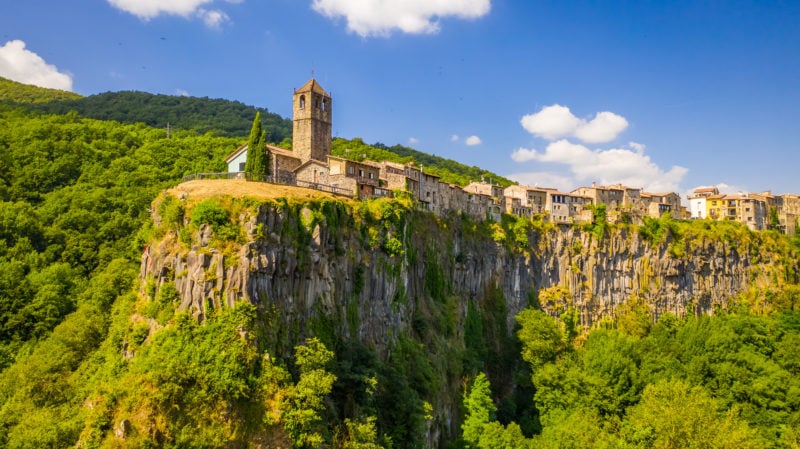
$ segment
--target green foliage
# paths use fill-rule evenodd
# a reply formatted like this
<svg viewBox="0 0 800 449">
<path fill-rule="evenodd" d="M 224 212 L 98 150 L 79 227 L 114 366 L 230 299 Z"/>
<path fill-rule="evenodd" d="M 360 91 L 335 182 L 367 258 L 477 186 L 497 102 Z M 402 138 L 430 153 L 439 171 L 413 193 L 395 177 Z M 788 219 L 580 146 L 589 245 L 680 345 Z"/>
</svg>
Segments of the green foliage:
<svg viewBox="0 0 800 449">
<path fill-rule="evenodd" d="M 428 154 L 400 145 L 389 147 L 380 143 L 369 145 L 363 142 L 361 138 L 356 137 L 351 140 L 340 138 L 334 138 L 332 145 L 332 155 L 358 161 L 364 160 L 397 162 L 403 164 L 413 162 L 417 165 L 423 167 L 424 172 L 439 176 L 442 182 L 464 186 L 470 182 L 482 179 L 490 179 L 496 184 L 506 187 L 513 184 L 513 182 L 498 175 L 475 166 L 469 167 L 455 161 Z"/>
<path fill-rule="evenodd" d="M 700 387 L 691 387 L 680 380 L 658 381 L 645 389 L 641 402 L 630 410 L 623 429 L 623 434 L 633 447 L 652 448 L 677 447 L 686 448 L 753 448 L 764 447 L 764 442 L 759 440 L 747 423 L 739 418 L 736 410 L 732 409 L 722 414 L 718 412 L 719 404 Z"/>
<path fill-rule="evenodd" d="M 326 348 L 317 338 L 311 338 L 304 344 L 296 347 L 296 364 L 300 372 L 297 383 L 287 396 L 287 404 L 283 414 L 284 427 L 290 436 L 294 446 L 299 448 L 320 446 L 325 440 L 323 433 L 324 428 L 321 413 L 324 408 L 324 399 L 331 391 L 336 376 L 325 369 L 333 358 L 333 353 Z"/>
<path fill-rule="evenodd" d="M 54 89 L 44 88 L 36 86 L 24 84 L 0 77 L 0 101 L 5 102 L 24 104 L 28 104 L 45 103 L 64 100 L 76 100 L 81 98 L 81 96 L 71 92 Z"/>
<path fill-rule="evenodd" d="M 223 208 L 219 202 L 213 199 L 206 199 L 195 205 L 191 212 L 191 223 L 196 226 L 207 224 L 217 229 L 228 224 L 230 220 L 228 209 Z"/>
<path fill-rule="evenodd" d="M 775 318 L 738 315 L 679 319 L 666 314 L 654 325 L 641 326 L 639 315 L 647 315 L 635 301 L 630 309 L 620 314 L 628 321 L 619 321 L 617 329 L 600 328 L 590 331 L 581 345 L 566 351 L 557 330 L 543 313 L 527 310 L 518 315 L 524 357 L 533 366 L 534 401 L 541 414 L 543 431 L 532 440 L 536 447 L 782 447 L 796 444 L 796 434 L 789 430 L 800 417 L 800 384 L 795 375 L 799 364 L 800 320 L 795 312 L 785 312 Z M 491 424 L 484 433 L 498 430 L 497 424 Z M 583 439 L 587 431 L 593 438 Z M 495 442 L 503 438 L 498 432 Z"/>
<path fill-rule="evenodd" d="M 256 180 L 262 179 L 268 172 L 268 161 L 265 150 L 266 139 L 266 135 L 261 126 L 261 113 L 257 112 L 251 128 L 248 144 L 247 160 L 245 166 L 245 171 Z"/>
<path fill-rule="evenodd" d="M 480 436 L 483 432 L 486 424 L 495 419 L 495 413 L 497 409 L 492 401 L 489 382 L 484 373 L 479 373 L 473 382 L 468 394 L 465 391 L 464 404 L 466 411 L 464 422 L 462 423 L 463 437 L 466 442 L 472 447 L 477 447 Z"/>
<path fill-rule="evenodd" d="M 384 447 L 378 441 L 377 431 L 374 417 L 369 417 L 362 421 L 355 421 L 348 419 L 344 420 L 348 437 L 346 441 L 341 445 L 342 449 L 383 449 Z"/>
<path fill-rule="evenodd" d="M 565 351 L 565 335 L 555 319 L 536 309 L 528 308 L 519 313 L 516 318 L 519 327 L 517 335 L 523 346 L 522 351 L 522 358 L 536 369 L 544 364 L 554 362 L 559 355 Z"/>
<path fill-rule="evenodd" d="M 235 101 L 184 96 L 179 96 L 126 91 L 128 92 L 108 92 L 80 98 L 68 98 L 30 106 L 37 112 L 53 114 L 64 114 L 75 110 L 80 116 L 98 120 L 111 120 L 126 124 L 144 123 L 148 126 L 161 129 L 163 134 L 167 134 L 165 128 L 170 125 L 174 136 L 182 132 L 211 133 L 222 136 L 241 138 L 246 137 L 255 113 L 261 113 L 267 142 L 279 142 L 291 137 L 292 127 L 291 121 L 269 111 L 265 108 L 258 108 Z"/>
</svg>

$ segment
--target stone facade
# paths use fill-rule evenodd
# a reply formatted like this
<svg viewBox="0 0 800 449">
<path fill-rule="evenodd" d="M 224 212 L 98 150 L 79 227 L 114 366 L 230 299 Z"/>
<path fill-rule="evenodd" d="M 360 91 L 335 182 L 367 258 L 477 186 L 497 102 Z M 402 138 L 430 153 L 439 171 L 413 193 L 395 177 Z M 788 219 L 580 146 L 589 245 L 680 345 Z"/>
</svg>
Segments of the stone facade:
<svg viewBox="0 0 800 449">
<path fill-rule="evenodd" d="M 323 162 L 327 161 L 327 156 L 331 154 L 332 131 L 332 98 L 313 78 L 299 89 L 294 91 L 293 100 L 293 152 L 304 162 L 313 159 Z"/>
</svg>

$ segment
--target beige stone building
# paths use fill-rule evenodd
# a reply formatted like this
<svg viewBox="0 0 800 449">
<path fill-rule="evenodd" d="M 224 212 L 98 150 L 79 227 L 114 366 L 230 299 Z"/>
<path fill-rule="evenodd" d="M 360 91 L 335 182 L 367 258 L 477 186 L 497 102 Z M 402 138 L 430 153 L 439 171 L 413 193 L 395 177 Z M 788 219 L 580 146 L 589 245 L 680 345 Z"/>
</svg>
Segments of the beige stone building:
<svg viewBox="0 0 800 449">
<path fill-rule="evenodd" d="M 380 179 L 383 181 L 385 188 L 393 191 L 398 190 L 410 192 L 413 198 L 417 199 L 420 195 L 420 183 L 421 173 L 420 169 L 411 164 L 403 164 L 387 161 L 380 162 Z"/>
<path fill-rule="evenodd" d="M 779 222 L 780 229 L 785 233 L 792 236 L 796 235 L 798 231 L 798 223 L 800 223 L 800 195 L 796 194 L 785 194 L 776 196 L 774 198 L 775 207 Z"/>
<path fill-rule="evenodd" d="M 522 185 L 513 185 L 508 187 L 504 191 L 504 196 L 519 199 L 522 207 L 529 208 L 531 214 L 542 214 L 546 212 L 546 208 L 548 195 L 548 192 L 555 189 L 550 189 L 526 186 Z"/>
<path fill-rule="evenodd" d="M 305 162 L 311 159 L 319 161 L 326 162 L 331 152 L 332 136 L 332 98 L 319 84 L 313 77 L 300 88 L 294 91 L 293 98 L 293 151 L 300 160 Z"/>
</svg>

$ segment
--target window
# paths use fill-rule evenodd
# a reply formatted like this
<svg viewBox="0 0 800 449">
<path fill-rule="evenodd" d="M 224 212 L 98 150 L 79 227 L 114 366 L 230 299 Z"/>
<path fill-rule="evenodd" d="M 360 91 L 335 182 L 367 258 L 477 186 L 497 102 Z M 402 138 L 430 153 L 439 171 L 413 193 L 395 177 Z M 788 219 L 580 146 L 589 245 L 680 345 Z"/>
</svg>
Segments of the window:
<svg viewBox="0 0 800 449">
<path fill-rule="evenodd" d="M 373 176 L 374 178 L 374 174 L 371 172 L 368 173 L 368 178 L 370 179 L 374 179 Z"/>
<path fill-rule="evenodd" d="M 300 109 L 304 109 L 305 107 L 305 101 L 306 103 L 305 96 L 301 94 L 299 102 L 299 107 Z"/>
<path fill-rule="evenodd" d="M 348 174 L 353 175 L 354 173 L 354 167 L 350 166 L 349 168 L 348 166 Z"/>
<path fill-rule="evenodd" d="M 322 104 L 322 110 L 325 111 L 326 111 L 327 107 L 327 99 L 323 99 Z"/>
<path fill-rule="evenodd" d="M 239 171 L 243 172 L 245 169 L 246 163 L 244 162 L 240 162 L 239 165 Z"/>
<path fill-rule="evenodd" d="M 358 170 L 358 175 L 359 177 L 363 177 L 364 175 L 363 170 L 361 169 Z"/>
</svg>

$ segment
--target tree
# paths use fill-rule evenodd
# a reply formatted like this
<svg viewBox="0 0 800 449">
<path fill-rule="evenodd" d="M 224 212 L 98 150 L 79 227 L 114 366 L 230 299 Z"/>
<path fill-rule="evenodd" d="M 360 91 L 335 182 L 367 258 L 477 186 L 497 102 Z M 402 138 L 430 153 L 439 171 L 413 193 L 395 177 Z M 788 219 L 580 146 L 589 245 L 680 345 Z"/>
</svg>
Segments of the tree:
<svg viewBox="0 0 800 449">
<path fill-rule="evenodd" d="M 479 441 L 486 425 L 493 420 L 496 409 L 491 397 L 490 384 L 484 373 L 480 373 L 475 379 L 467 395 L 465 392 L 464 404 L 466 408 L 466 416 L 462 426 L 464 440 L 468 443 L 469 447 L 478 447 Z"/>
<path fill-rule="evenodd" d="M 266 135 L 261 126 L 261 117 L 260 112 L 257 112 L 254 120 L 252 126 L 248 143 L 248 151 L 247 160 L 245 166 L 245 172 L 255 179 L 262 179 L 268 173 L 268 163 L 265 150 Z"/>
<path fill-rule="evenodd" d="M 679 380 L 663 380 L 646 388 L 639 404 L 631 408 L 623 426 L 623 436 L 633 447 L 648 448 L 738 448 L 761 447 L 755 433 L 740 417 L 735 408 L 726 412 L 718 413 L 719 403 L 714 399 L 701 387 L 692 387 Z"/>
<path fill-rule="evenodd" d="M 288 396 L 283 418 L 284 422 L 284 427 L 291 437 L 294 447 L 317 447 L 325 441 L 322 432 L 323 421 L 320 413 L 324 408 L 324 397 L 329 394 L 336 379 L 335 375 L 327 371 L 326 367 L 334 357 L 333 352 L 327 349 L 318 338 L 307 339 L 306 345 L 296 346 L 296 364 L 300 372 L 299 380 Z"/>
<path fill-rule="evenodd" d="M 536 309 L 530 308 L 518 313 L 516 319 L 521 328 L 516 332 L 523 347 L 522 354 L 523 359 L 529 363 L 534 370 L 546 363 L 555 361 L 558 356 L 566 349 L 564 333 L 555 319 Z"/>
</svg>

